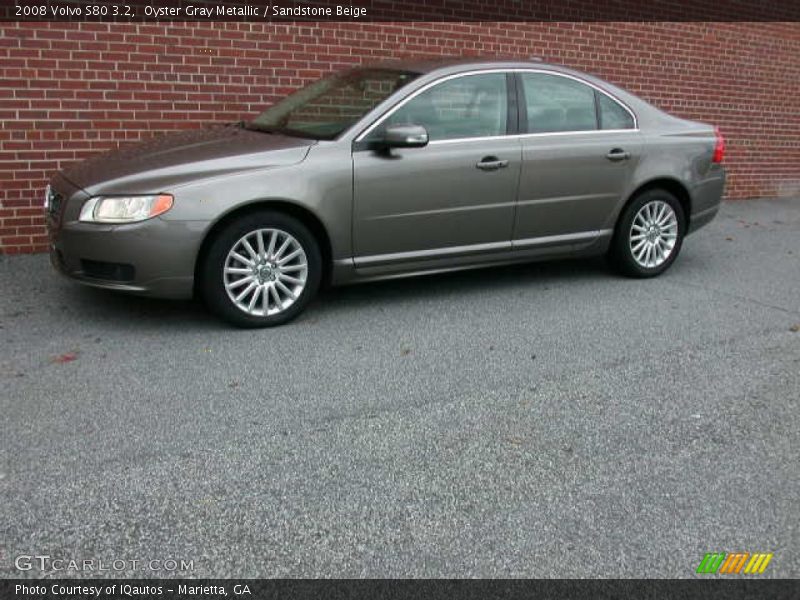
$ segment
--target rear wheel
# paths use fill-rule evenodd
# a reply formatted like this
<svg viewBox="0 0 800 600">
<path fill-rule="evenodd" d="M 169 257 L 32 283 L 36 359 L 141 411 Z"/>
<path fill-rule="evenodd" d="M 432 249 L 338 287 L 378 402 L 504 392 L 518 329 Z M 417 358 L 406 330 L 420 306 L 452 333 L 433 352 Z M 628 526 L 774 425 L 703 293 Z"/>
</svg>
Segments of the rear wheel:
<svg viewBox="0 0 800 600">
<path fill-rule="evenodd" d="M 680 203 L 677 198 L 665 190 L 659 189 L 650 189 L 637 196 L 625 209 L 619 219 L 610 251 L 610 257 L 614 266 L 625 275 L 642 278 L 657 276 L 667 270 L 678 256 L 685 233 L 685 217 Z"/>
<path fill-rule="evenodd" d="M 302 312 L 318 290 L 321 277 L 321 256 L 318 244 L 308 229 L 298 220 L 283 213 L 272 211 L 262 211 L 244 216 L 232 222 L 216 235 L 206 255 L 201 271 L 201 290 L 206 303 L 212 311 L 222 318 L 240 327 L 268 327 L 286 323 Z"/>
</svg>

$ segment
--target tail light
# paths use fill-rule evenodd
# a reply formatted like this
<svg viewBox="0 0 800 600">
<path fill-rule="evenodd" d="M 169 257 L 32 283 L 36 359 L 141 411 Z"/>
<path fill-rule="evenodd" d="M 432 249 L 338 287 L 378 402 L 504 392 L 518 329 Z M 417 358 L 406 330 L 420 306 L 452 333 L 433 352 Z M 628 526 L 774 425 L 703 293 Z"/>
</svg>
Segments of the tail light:
<svg viewBox="0 0 800 600">
<path fill-rule="evenodd" d="M 725 152 L 725 141 L 718 127 L 715 127 L 714 131 L 716 140 L 713 154 L 712 163 L 721 163 L 723 160 Z"/>
</svg>

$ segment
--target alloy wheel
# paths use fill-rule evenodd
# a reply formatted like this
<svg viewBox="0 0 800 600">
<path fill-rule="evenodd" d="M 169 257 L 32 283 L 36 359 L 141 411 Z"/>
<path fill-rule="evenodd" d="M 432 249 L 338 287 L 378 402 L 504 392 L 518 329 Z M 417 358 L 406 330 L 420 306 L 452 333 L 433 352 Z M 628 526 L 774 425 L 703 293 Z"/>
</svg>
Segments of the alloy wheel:
<svg viewBox="0 0 800 600">
<path fill-rule="evenodd" d="M 661 200 L 654 200 L 643 205 L 634 217 L 629 234 L 629 243 L 632 256 L 639 266 L 650 269 L 658 267 L 668 259 L 674 250 L 678 237 L 678 220 L 674 210 L 669 204 Z"/>
<path fill-rule="evenodd" d="M 287 232 L 279 229 L 271 228 L 256 230 L 246 234 L 237 241 L 228 253 L 223 266 L 223 283 L 228 296 L 235 306 L 249 315 L 262 317 L 276 315 L 288 309 L 300 296 L 305 288 L 308 276 L 308 261 L 305 250 L 297 239 Z"/>
</svg>

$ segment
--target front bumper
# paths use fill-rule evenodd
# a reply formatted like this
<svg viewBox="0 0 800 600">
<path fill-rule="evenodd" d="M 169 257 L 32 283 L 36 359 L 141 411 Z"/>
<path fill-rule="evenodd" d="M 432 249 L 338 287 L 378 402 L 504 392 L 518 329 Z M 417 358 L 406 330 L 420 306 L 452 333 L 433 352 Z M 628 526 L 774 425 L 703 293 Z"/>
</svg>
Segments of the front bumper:
<svg viewBox="0 0 800 600">
<path fill-rule="evenodd" d="M 195 258 L 200 245 L 202 230 L 192 227 L 193 222 L 168 222 L 157 218 L 137 224 L 108 226 L 83 223 L 66 224 L 58 233 L 50 237 L 50 255 L 53 266 L 62 274 L 78 282 L 95 287 L 163 298 L 191 298 L 193 291 Z"/>
<path fill-rule="evenodd" d="M 77 209 L 87 198 L 80 190 L 70 190 L 60 182 L 64 204 L 57 212 L 48 213 L 47 218 L 51 262 L 58 272 L 82 284 L 119 291 L 164 298 L 190 298 L 193 292 L 195 262 L 206 224 L 198 221 L 171 221 L 159 217 L 138 223 L 119 225 L 106 225 L 77 222 Z"/>
</svg>

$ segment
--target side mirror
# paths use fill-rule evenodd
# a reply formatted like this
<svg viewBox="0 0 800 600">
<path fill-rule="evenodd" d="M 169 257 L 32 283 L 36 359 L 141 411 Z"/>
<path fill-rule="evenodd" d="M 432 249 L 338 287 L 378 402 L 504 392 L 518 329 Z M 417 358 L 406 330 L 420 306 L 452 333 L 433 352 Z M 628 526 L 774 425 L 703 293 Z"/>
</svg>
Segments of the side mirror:
<svg viewBox="0 0 800 600">
<path fill-rule="evenodd" d="M 406 148 L 423 147 L 427 145 L 429 141 L 428 133 L 425 128 L 419 125 L 392 125 L 385 129 L 382 141 L 385 146 L 391 148 Z"/>
</svg>

